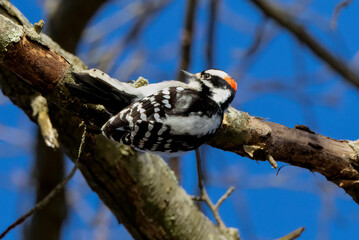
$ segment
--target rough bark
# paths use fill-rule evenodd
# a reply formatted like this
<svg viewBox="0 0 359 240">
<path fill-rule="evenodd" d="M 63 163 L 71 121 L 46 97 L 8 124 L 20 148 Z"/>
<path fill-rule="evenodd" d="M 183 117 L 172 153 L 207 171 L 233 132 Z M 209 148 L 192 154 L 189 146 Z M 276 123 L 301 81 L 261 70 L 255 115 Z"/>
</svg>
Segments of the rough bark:
<svg viewBox="0 0 359 240">
<path fill-rule="evenodd" d="M 82 32 L 93 15 L 103 3 L 107 2 L 107 0 L 100 0 L 92 1 L 88 5 L 86 0 L 62 0 L 58 6 L 53 6 L 47 9 L 49 21 L 46 25 L 49 35 L 65 49 L 71 52 L 75 51 L 77 45 Z M 62 151 L 49 147 L 44 141 L 44 132 L 37 130 L 37 139 L 34 169 L 34 180 L 36 184 L 36 202 L 42 200 L 64 177 L 64 168 L 65 163 Z M 25 228 L 24 239 L 30 240 L 33 239 L 50 239 L 55 240 L 61 238 L 61 228 L 66 217 L 67 213 L 67 208 L 65 196 L 67 194 L 64 188 L 45 208 L 40 211 L 35 212 L 28 227 Z"/>
<path fill-rule="evenodd" d="M 230 108 L 226 116 L 226 124 L 223 124 L 214 137 L 208 142 L 211 146 L 236 153 L 242 156 L 257 160 L 268 160 L 269 154 L 277 161 L 288 163 L 292 165 L 308 169 L 313 172 L 317 172 L 323 175 L 330 181 L 342 188 L 359 204 L 359 160 L 358 156 L 359 145 L 358 141 L 337 140 L 314 133 L 308 128 L 299 124 L 293 129 L 276 123 L 265 121 L 259 118 L 250 116 L 246 113 Z"/>
<path fill-rule="evenodd" d="M 92 136 L 92 141 L 86 142 L 85 150 L 79 166 L 82 173 L 90 186 L 99 196 L 115 215 L 125 226 L 135 239 L 238 239 L 238 233 L 233 230 L 220 231 L 211 221 L 198 210 L 191 199 L 178 184 L 172 172 L 161 158 L 145 154 L 138 154 L 128 147 L 116 144 L 100 136 Z M 59 131 L 59 138 L 62 148 L 72 159 L 76 158 L 81 135 L 79 125 L 82 119 L 89 120 L 98 125 L 103 122 L 106 115 L 98 106 L 88 108 L 72 97 L 64 86 L 64 82 L 73 82 L 71 75 L 72 68 L 84 69 L 84 65 L 75 57 L 65 52 L 44 35 L 37 36 L 33 30 L 21 27 L 4 17 L 0 15 L 0 50 L 1 58 L 0 85 L 4 93 L 34 121 L 30 104 L 39 91 L 48 100 L 50 117 L 54 127 Z M 23 52 L 18 52 L 20 47 Z"/>
</svg>

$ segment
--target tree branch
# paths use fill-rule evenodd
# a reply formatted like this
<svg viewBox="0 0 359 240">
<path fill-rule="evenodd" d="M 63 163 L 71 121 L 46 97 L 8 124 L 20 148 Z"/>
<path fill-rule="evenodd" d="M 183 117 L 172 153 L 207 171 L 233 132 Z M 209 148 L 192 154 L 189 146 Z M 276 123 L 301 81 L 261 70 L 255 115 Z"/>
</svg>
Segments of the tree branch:
<svg viewBox="0 0 359 240">
<path fill-rule="evenodd" d="M 284 10 L 267 0 L 251 0 L 265 15 L 273 19 L 280 25 L 285 28 L 290 32 L 301 42 L 309 48 L 315 55 L 328 64 L 328 65 L 345 79 L 359 89 L 359 76 L 349 67 L 345 61 L 338 56 L 336 56 L 327 49 L 308 32 L 303 26 L 296 22 L 292 16 L 288 12 Z"/>
<path fill-rule="evenodd" d="M 56 130 L 52 128 L 51 121 L 48 115 L 47 101 L 43 96 L 37 96 L 32 103 L 35 114 L 37 111 L 37 122 L 41 131 L 37 131 L 36 155 L 33 174 L 36 190 L 36 203 L 44 198 L 64 177 L 64 171 L 65 165 L 63 152 L 59 149 Z M 99 0 L 91 1 L 87 4 L 86 0 L 63 0 L 53 4 L 45 4 L 53 6 L 46 9 L 48 14 L 46 27 L 51 37 L 65 49 L 72 52 L 76 49 L 80 36 L 84 29 L 87 22 L 105 0 Z M 47 239 L 56 240 L 61 239 L 61 230 L 68 213 L 66 197 L 67 191 L 65 187 L 61 192 L 56 195 L 46 206 L 42 211 L 38 211 L 33 215 L 29 224 L 25 225 L 24 240 L 49 240 Z M 44 26 L 44 21 L 40 19 L 39 23 L 34 24 L 35 31 L 40 33 Z"/>
<path fill-rule="evenodd" d="M 349 6 L 352 2 L 352 0 L 343 0 L 337 4 L 333 12 L 331 20 L 331 27 L 332 29 L 336 29 L 337 28 L 337 24 L 339 16 L 342 10 L 343 9 Z"/>
<path fill-rule="evenodd" d="M 94 15 L 97 10 L 108 1 L 106 0 L 94 0 L 90 1 L 84 0 L 63 0 L 58 2 L 55 6 L 52 6 L 52 9 L 48 9 L 49 15 L 49 23 L 50 27 L 49 30 L 50 34 L 55 40 L 61 44 L 62 48 L 70 52 L 75 52 L 76 46 L 80 39 L 83 30 L 89 21 Z"/>
<path fill-rule="evenodd" d="M 171 171 L 163 160 L 157 156 L 135 152 L 129 147 L 114 143 L 101 136 L 91 135 L 86 143 L 85 150 L 79 164 L 79 168 L 90 186 L 123 224 L 135 239 L 238 239 L 238 235 L 232 235 L 233 231 L 226 232 L 222 231 L 200 212 L 191 199 L 178 184 Z M 72 159 L 76 159 L 76 154 L 81 138 L 81 132 L 78 126 L 82 118 L 99 126 L 104 122 L 107 114 L 97 106 L 92 107 L 84 105 L 70 95 L 64 84 L 68 82 L 74 83 L 71 73 L 72 69 L 84 69 L 84 65 L 75 57 L 67 53 L 43 34 L 37 35 L 34 30 L 19 26 L 5 17 L 0 16 L 0 85 L 4 93 L 35 122 L 30 105 L 31 99 L 39 95 L 35 89 L 45 96 L 49 104 L 49 114 L 53 125 L 58 131 L 60 144 L 64 150 Z M 22 79 L 16 78 L 15 73 Z"/>
<path fill-rule="evenodd" d="M 198 185 L 200 192 L 200 196 L 196 197 L 193 197 L 194 200 L 203 201 L 208 207 L 211 211 L 214 217 L 216 222 L 220 229 L 226 229 L 225 225 L 219 213 L 219 208 L 224 201 L 229 197 L 234 190 L 233 186 L 229 188 L 225 194 L 214 204 L 210 198 L 204 186 L 203 178 L 202 161 L 198 148 L 195 152 L 196 156 L 197 169 L 198 181 Z"/>
<path fill-rule="evenodd" d="M 306 228 L 303 227 L 299 228 L 292 232 L 278 239 L 279 240 L 293 240 L 299 238 L 304 231 L 305 229 Z"/>
<path fill-rule="evenodd" d="M 208 143 L 209 145 L 247 157 L 256 160 L 266 161 L 269 153 L 275 160 L 308 169 L 313 172 L 317 172 L 323 175 L 330 181 L 341 187 L 359 204 L 359 150 L 359 146 L 358 142 L 343 140 L 335 140 L 315 133 L 305 126 L 298 125 L 297 128 L 292 129 L 276 123 L 265 121 L 259 118 L 250 116 L 249 114 L 230 108 L 226 116 L 224 123 L 214 136 Z"/>
</svg>

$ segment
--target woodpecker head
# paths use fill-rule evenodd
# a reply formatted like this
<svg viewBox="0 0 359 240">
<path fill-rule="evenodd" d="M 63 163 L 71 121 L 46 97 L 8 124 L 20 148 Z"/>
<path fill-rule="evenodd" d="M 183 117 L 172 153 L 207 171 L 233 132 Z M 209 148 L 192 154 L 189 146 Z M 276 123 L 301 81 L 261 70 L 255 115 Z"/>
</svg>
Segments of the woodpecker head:
<svg viewBox="0 0 359 240">
<path fill-rule="evenodd" d="M 188 72 L 181 70 L 186 76 L 189 81 L 189 86 L 194 89 L 201 92 L 209 97 L 213 100 L 220 105 L 223 110 L 227 109 L 229 105 L 232 101 L 235 95 L 237 88 L 237 83 L 225 72 L 221 70 L 215 69 L 208 69 L 200 73 L 192 74 Z"/>
</svg>

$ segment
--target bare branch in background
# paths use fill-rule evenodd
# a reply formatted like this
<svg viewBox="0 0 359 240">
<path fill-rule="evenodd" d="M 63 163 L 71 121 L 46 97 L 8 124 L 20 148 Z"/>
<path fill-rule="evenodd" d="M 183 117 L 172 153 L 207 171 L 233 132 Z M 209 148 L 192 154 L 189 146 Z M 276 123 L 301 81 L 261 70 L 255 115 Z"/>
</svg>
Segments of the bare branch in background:
<svg viewBox="0 0 359 240">
<path fill-rule="evenodd" d="M 308 72 L 306 63 L 303 52 L 303 45 L 299 42 L 293 42 L 292 44 L 293 58 L 293 62 L 295 74 L 294 78 L 295 82 L 292 88 L 289 92 L 294 93 L 293 95 L 301 108 L 305 120 L 305 124 L 316 130 L 318 129 L 317 118 L 316 120 L 316 115 L 313 111 L 315 103 L 318 103 L 318 96 L 315 97 L 307 92 L 306 90 L 312 82 L 307 72 Z"/>
<path fill-rule="evenodd" d="M 243 55 L 244 58 L 247 58 L 255 54 L 260 48 L 265 39 L 265 35 L 266 33 L 265 29 L 267 25 L 267 18 L 265 18 L 262 22 L 257 25 L 254 35 L 253 40 L 250 46 L 248 47 Z M 268 39 L 267 37 L 267 41 L 268 43 Z"/>
<path fill-rule="evenodd" d="M 207 68 L 208 69 L 213 68 L 214 66 L 214 59 L 215 45 L 216 29 L 217 17 L 219 10 L 219 6 L 220 0 L 210 0 L 209 3 L 209 14 L 208 18 L 207 35 L 207 39 L 205 49 L 205 57 Z"/>
<path fill-rule="evenodd" d="M 97 63 L 99 69 L 107 71 L 113 71 L 117 60 L 121 57 L 121 53 L 126 49 L 128 49 L 136 43 L 138 42 L 142 32 L 144 31 L 145 27 L 149 22 L 153 20 L 157 13 L 158 13 L 171 1 L 167 0 L 161 0 L 157 1 L 147 1 L 142 3 L 141 8 L 141 14 L 138 15 L 132 27 L 126 35 L 121 40 L 116 42 L 113 46 L 110 46 L 108 50 L 101 56 Z"/>
<path fill-rule="evenodd" d="M 212 213 L 214 217 L 219 228 L 225 231 L 226 228 L 224 223 L 222 219 L 219 214 L 219 208 L 224 201 L 232 194 L 234 190 L 233 186 L 229 188 L 223 196 L 218 200 L 216 204 L 213 203 L 208 194 L 204 186 L 203 179 L 202 160 L 199 152 L 197 148 L 196 153 L 197 174 L 198 178 L 198 186 L 200 190 L 200 195 L 201 196 L 192 198 L 195 200 L 202 201 L 208 206 Z M 238 233 L 235 234 L 238 235 Z"/>
<path fill-rule="evenodd" d="M 179 67 L 177 74 L 177 80 L 185 82 L 184 81 L 186 80 L 181 72 L 181 70 L 188 70 L 190 63 L 191 58 L 193 41 L 194 31 L 194 27 L 195 19 L 197 8 L 197 0 L 187 0 L 187 4 L 185 22 L 185 26 L 181 35 L 181 48 L 180 53 L 181 55 Z"/>
<path fill-rule="evenodd" d="M 37 133 L 36 153 L 33 166 L 33 175 L 36 191 L 36 198 L 35 202 L 41 202 L 55 187 L 64 177 L 65 170 L 63 153 L 59 149 L 55 149 L 48 146 L 45 142 L 39 127 Z M 30 224 L 24 230 L 24 239 L 29 240 L 61 239 L 61 230 L 67 214 L 67 209 L 65 197 L 65 191 L 59 191 L 53 198 L 44 204 L 43 203 L 42 211 L 34 211 Z"/>
<path fill-rule="evenodd" d="M 58 42 L 59 42 L 64 49 L 70 52 L 75 52 L 76 46 L 81 36 L 82 32 L 86 26 L 88 22 L 93 16 L 100 7 L 108 1 L 106 0 L 94 0 L 90 1 L 84 0 L 62 0 L 53 9 L 57 9 L 50 13 L 49 20 L 49 35 Z"/>
<path fill-rule="evenodd" d="M 28 144 L 34 142 L 34 137 L 27 132 L 22 129 L 15 128 L 0 124 L 0 141 L 3 141 L 15 146 L 22 151 L 24 151 L 30 153 L 32 148 L 33 147 Z M 7 152 L 5 151 L 1 151 L 1 155 L 3 156 Z"/>
<path fill-rule="evenodd" d="M 259 23 L 252 27 L 252 26 L 248 24 L 248 29 L 253 29 L 251 34 L 252 38 L 252 42 L 250 46 L 236 55 L 240 55 L 240 62 L 235 66 L 233 70 L 235 74 L 237 74 L 242 78 L 244 77 L 250 68 L 256 61 L 258 58 L 265 50 L 270 44 L 281 32 L 279 27 L 271 22 L 269 18 L 265 14 L 263 18 Z M 299 15 L 307 10 L 308 5 L 311 0 L 305 0 L 301 1 L 298 1 L 291 3 L 291 7 L 287 10 L 294 16 Z M 255 89 L 253 86 L 255 84 L 261 85 L 267 82 L 250 81 L 250 85 L 252 85 L 248 87 Z M 255 90 L 250 92 L 258 93 Z M 283 83 L 281 83 L 274 83 L 279 85 Z M 289 87 L 287 90 L 290 91 Z M 266 88 L 265 86 L 261 88 Z"/>
<path fill-rule="evenodd" d="M 145 13 L 146 9 L 141 3 L 137 1 L 133 1 L 127 5 L 110 15 L 103 19 L 99 20 L 95 23 L 84 30 L 83 37 L 83 41 L 88 44 L 96 42 L 100 42 L 109 35 L 114 32 L 127 23 Z"/>
<path fill-rule="evenodd" d="M 337 27 L 338 19 L 340 14 L 343 9 L 349 6 L 352 2 L 352 0 L 343 0 L 337 4 L 333 12 L 331 22 L 331 27 L 332 29 L 336 29 Z"/>
<path fill-rule="evenodd" d="M 73 177 L 76 172 L 78 168 L 78 164 L 79 160 L 81 157 L 86 136 L 86 129 L 85 127 L 81 141 L 78 152 L 78 156 L 75 162 L 74 166 L 71 171 L 62 182 L 58 183 L 50 192 L 29 211 L 25 214 L 19 218 L 12 224 L 3 232 L 0 235 L 0 239 L 3 239 L 7 234 L 11 230 L 19 225 L 23 222 L 28 218 L 32 216 L 35 212 L 37 212 L 41 210 L 48 205 L 51 200 L 59 193 L 60 193 L 68 182 Z M 44 237 L 49 238 L 50 238 L 50 236 L 44 235 Z M 41 233 L 45 234 L 44 232 Z"/>
<path fill-rule="evenodd" d="M 145 61 L 145 55 L 142 49 L 136 49 L 129 55 L 117 69 L 114 74 L 115 78 L 116 76 L 119 81 L 129 81 L 131 74 L 135 72 Z"/>
<path fill-rule="evenodd" d="M 263 13 L 274 20 L 283 27 L 289 31 L 300 41 L 312 51 L 315 55 L 328 64 L 328 65 L 345 79 L 359 89 L 359 77 L 348 65 L 344 60 L 339 58 L 339 56 L 336 56 L 327 49 L 310 34 L 303 26 L 296 22 L 292 16 L 286 11 L 281 8 L 270 1 L 258 0 L 251 0 Z"/>
<path fill-rule="evenodd" d="M 93 226 L 95 227 L 94 234 L 94 240 L 100 240 L 111 239 L 109 238 L 110 228 L 110 220 L 111 214 L 107 207 L 102 204 L 101 205 L 99 208 L 95 218 L 93 222 Z"/>
<path fill-rule="evenodd" d="M 186 80 L 180 70 L 188 70 L 189 65 L 190 65 L 192 49 L 194 31 L 194 27 L 195 19 L 197 8 L 197 0 L 187 0 L 187 4 L 185 21 L 185 25 L 183 31 L 181 35 L 181 55 L 179 68 L 177 74 L 177 80 L 184 82 Z M 170 157 L 169 162 L 170 167 L 175 173 L 177 178 L 181 183 L 181 178 L 180 157 Z M 198 149 L 195 151 L 199 151 Z"/>
<path fill-rule="evenodd" d="M 206 69 L 214 68 L 214 62 L 215 44 L 217 17 L 219 11 L 219 7 L 220 0 L 210 0 L 208 8 L 209 15 L 208 16 L 207 35 L 204 52 L 205 59 L 206 65 Z M 207 166 L 206 151 L 208 150 L 206 146 L 202 146 L 195 150 L 196 158 L 201 163 L 197 163 L 197 168 L 198 176 L 202 183 L 199 183 L 199 187 L 198 191 L 200 196 L 206 195 L 209 200 L 207 194 L 201 185 L 206 184 L 207 180 Z M 205 201 L 201 201 L 198 205 L 201 210 L 204 211 L 204 207 L 203 203 L 208 205 L 211 201 L 206 203 Z"/>
</svg>

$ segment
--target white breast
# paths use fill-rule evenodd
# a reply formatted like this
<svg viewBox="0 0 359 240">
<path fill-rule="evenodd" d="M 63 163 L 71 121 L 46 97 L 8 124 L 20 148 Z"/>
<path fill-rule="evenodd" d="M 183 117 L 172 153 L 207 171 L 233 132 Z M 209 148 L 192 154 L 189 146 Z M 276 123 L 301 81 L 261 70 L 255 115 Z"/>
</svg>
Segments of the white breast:
<svg viewBox="0 0 359 240">
<path fill-rule="evenodd" d="M 222 118 L 220 115 L 216 114 L 211 117 L 205 116 L 200 116 L 197 114 L 192 114 L 188 116 L 173 116 L 169 115 L 167 118 L 163 119 L 163 123 L 171 127 L 170 133 L 174 135 L 186 135 L 184 134 L 192 135 L 196 135 L 200 137 L 205 135 L 214 133 L 221 124 Z"/>
</svg>

